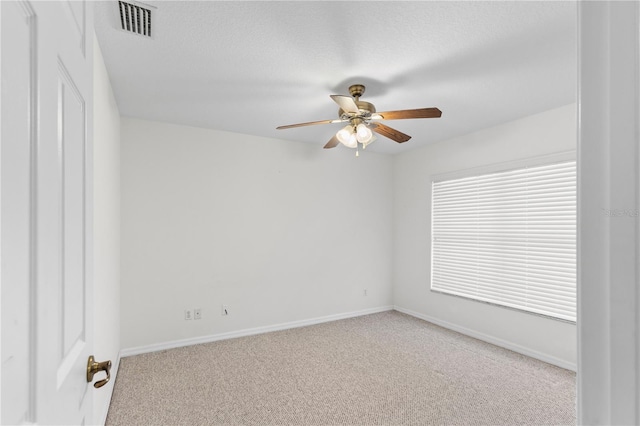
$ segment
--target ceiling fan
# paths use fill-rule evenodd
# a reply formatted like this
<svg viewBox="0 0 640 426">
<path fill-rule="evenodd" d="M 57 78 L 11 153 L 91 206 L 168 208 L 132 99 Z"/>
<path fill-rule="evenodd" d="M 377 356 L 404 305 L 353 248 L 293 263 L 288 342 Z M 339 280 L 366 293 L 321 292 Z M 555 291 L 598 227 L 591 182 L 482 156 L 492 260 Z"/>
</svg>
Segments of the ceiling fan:
<svg viewBox="0 0 640 426">
<path fill-rule="evenodd" d="M 350 96 L 342 95 L 329 95 L 340 107 L 338 114 L 339 118 L 331 120 L 325 120 L 286 125 L 277 127 L 278 130 L 314 125 L 348 122 L 347 126 L 337 132 L 324 147 L 326 149 L 333 148 L 340 143 L 351 148 L 356 148 L 356 155 L 358 155 L 358 148 L 361 144 L 363 149 L 375 140 L 374 132 L 400 143 L 407 141 L 412 137 L 377 121 L 380 120 L 388 120 L 422 118 L 440 118 L 442 113 L 438 108 L 424 108 L 418 109 L 377 112 L 374 105 L 368 102 L 359 100 L 365 90 L 365 86 L 361 84 L 354 84 L 349 87 Z"/>
</svg>

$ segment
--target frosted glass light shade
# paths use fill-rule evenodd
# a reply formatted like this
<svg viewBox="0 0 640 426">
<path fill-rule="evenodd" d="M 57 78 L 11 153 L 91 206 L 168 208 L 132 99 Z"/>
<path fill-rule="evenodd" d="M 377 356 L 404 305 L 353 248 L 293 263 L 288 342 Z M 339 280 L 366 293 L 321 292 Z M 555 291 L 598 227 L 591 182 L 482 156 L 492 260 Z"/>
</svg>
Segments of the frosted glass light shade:
<svg viewBox="0 0 640 426">
<path fill-rule="evenodd" d="M 363 143 L 363 147 L 365 147 L 367 146 L 376 140 L 377 138 L 376 136 L 372 134 L 372 136 L 368 141 Z"/>
<path fill-rule="evenodd" d="M 353 129 L 351 125 L 347 125 L 347 126 L 337 132 L 336 136 L 339 141 L 343 144 L 347 146 L 350 137 L 353 133 Z"/>
<path fill-rule="evenodd" d="M 347 147 L 352 148 L 356 148 L 358 142 L 357 137 L 355 133 L 352 133 L 349 137 L 349 138 L 345 144 Z"/>
<path fill-rule="evenodd" d="M 361 143 L 366 144 L 370 141 L 373 135 L 371 130 L 363 123 L 361 123 L 356 127 L 356 131 L 357 141 Z"/>
</svg>

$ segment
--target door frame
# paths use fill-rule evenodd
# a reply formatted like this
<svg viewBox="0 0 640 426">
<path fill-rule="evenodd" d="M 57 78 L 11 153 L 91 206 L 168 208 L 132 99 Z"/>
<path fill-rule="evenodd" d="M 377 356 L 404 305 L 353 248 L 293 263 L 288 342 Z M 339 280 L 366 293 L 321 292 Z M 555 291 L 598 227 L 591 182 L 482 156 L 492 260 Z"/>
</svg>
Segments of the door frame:
<svg viewBox="0 0 640 426">
<path fill-rule="evenodd" d="M 578 102 L 578 361 L 577 387 L 578 424 L 640 424 L 640 331 L 639 248 L 640 152 L 638 141 L 640 117 L 640 7 L 638 2 L 603 2 L 578 2 L 578 47 L 579 69 Z"/>
</svg>

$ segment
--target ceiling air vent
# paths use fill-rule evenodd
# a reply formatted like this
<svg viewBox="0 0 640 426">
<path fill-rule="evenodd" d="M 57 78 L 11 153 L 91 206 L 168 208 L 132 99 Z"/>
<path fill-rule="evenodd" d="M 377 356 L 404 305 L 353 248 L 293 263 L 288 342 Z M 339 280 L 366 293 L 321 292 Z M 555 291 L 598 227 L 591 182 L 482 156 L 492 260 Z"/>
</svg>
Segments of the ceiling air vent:
<svg viewBox="0 0 640 426">
<path fill-rule="evenodd" d="M 125 31 L 144 36 L 152 37 L 152 7 L 135 2 L 118 1 L 121 29 Z"/>
</svg>

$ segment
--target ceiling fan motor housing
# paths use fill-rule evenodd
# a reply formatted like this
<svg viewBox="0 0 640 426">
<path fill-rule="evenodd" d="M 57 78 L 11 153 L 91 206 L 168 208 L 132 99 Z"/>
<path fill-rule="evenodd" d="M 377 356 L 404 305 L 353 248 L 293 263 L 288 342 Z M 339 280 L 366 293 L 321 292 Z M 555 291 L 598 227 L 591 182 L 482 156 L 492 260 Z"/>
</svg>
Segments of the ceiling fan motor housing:
<svg viewBox="0 0 640 426">
<path fill-rule="evenodd" d="M 372 114 L 376 112 L 375 106 L 371 103 L 365 101 L 355 100 L 354 101 L 360 111 L 362 111 L 369 112 L 367 113 Z M 342 117 L 345 112 L 344 110 L 340 108 L 338 112 L 338 117 Z"/>
<path fill-rule="evenodd" d="M 359 110 L 369 114 L 369 115 L 376 112 L 375 106 L 369 102 L 361 101 L 359 99 L 365 91 L 365 86 L 361 84 L 354 84 L 349 87 L 349 91 L 350 95 L 354 98 L 354 101 Z M 345 112 L 341 107 L 338 112 L 338 116 L 342 117 Z"/>
</svg>

